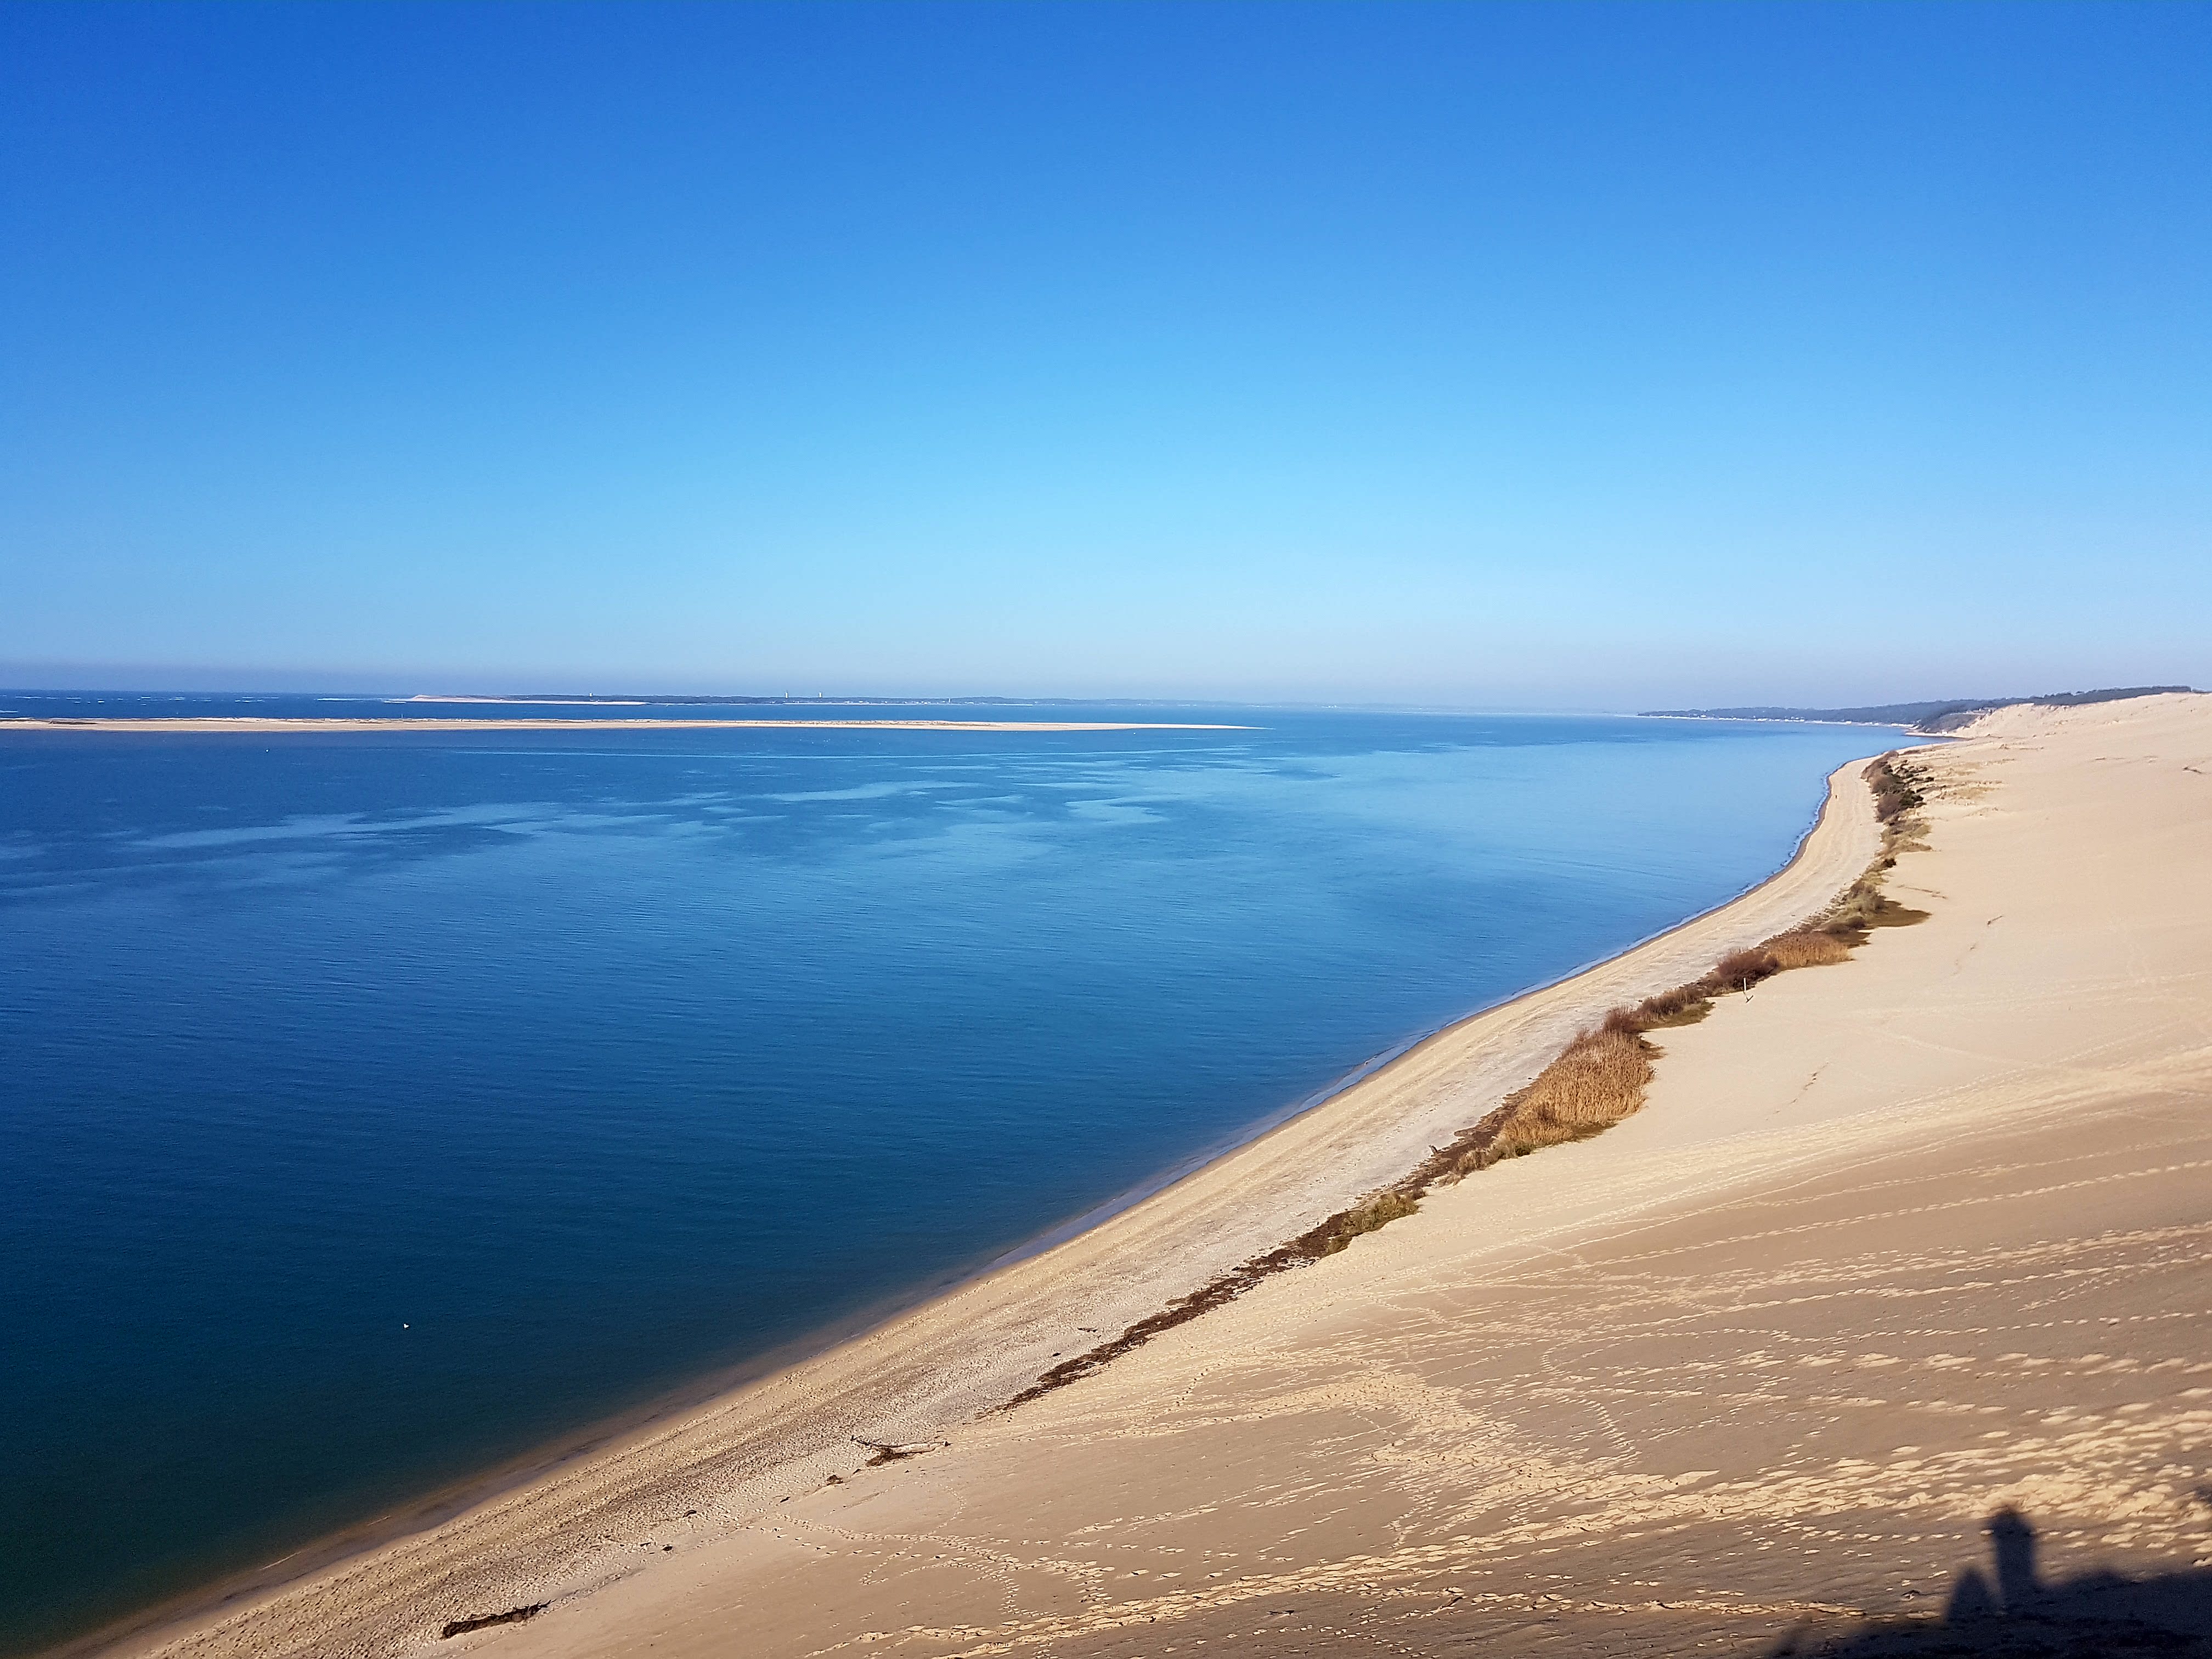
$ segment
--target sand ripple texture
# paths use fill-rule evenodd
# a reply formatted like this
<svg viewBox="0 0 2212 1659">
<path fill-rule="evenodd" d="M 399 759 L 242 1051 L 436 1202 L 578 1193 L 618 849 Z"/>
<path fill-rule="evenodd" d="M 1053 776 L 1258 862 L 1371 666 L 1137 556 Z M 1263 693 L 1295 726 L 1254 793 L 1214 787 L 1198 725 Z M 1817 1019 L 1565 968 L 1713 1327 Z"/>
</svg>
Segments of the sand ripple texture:
<svg viewBox="0 0 2212 1659">
<path fill-rule="evenodd" d="M 592 1547 L 572 1534 L 592 1490 L 540 1502 L 544 1525 L 568 1504 L 567 1542 L 461 1528 L 416 1540 L 408 1571 L 305 1587 L 173 1643 L 178 1653 L 476 1652 L 508 1656 L 1126 1656 L 1177 1653 L 1762 1654 L 1933 1627 L 1998 1511 L 2024 1516 L 2043 1583 L 2097 1570 L 2201 1587 L 2212 1564 L 2212 698 L 2171 696 L 2075 710 L 2004 711 L 1933 757 L 1928 850 L 1905 855 L 1892 888 L 1932 920 L 1880 934 L 1849 963 L 1788 974 L 1672 1032 L 1645 1110 L 1602 1137 L 1503 1164 L 1429 1198 L 1420 1212 L 1164 1335 L 1091 1377 L 1006 1414 L 962 1391 L 915 1388 L 893 1439 L 944 1438 L 945 1449 L 877 1465 L 828 1441 L 742 1500 L 702 1455 L 659 1510 L 609 1504 Z M 1526 1029 L 1501 1019 L 1346 1115 L 1343 1132 L 1389 1156 L 1526 1074 L 1539 1047 L 1638 979 L 1618 963 Z M 976 1305 L 972 1331 L 1033 1361 L 1029 1339 L 1107 1322 L 1090 1297 L 1118 1261 L 1143 1296 L 1159 1289 L 1144 1247 L 1170 1237 L 1133 1224 L 1048 1267 L 1070 1300 L 1028 1304 L 1026 1336 Z M 878 1361 L 927 1366 L 936 1339 L 926 1326 L 878 1335 Z M 438 1621 L 544 1601 L 531 1620 L 441 1641 Z M 1198 1192 L 1239 1249 L 1235 1158 Z M 1282 1208 L 1261 1156 L 1242 1176 L 1272 1224 Z M 835 1419 L 864 1398 L 818 1375 L 809 1396 Z M 501 1570 L 474 1553 L 501 1537 L 518 1547 Z M 1329 1142 L 1270 1139 L 1313 1158 Z M 2156 1650 L 2198 1650 L 2179 1629 Z"/>
</svg>

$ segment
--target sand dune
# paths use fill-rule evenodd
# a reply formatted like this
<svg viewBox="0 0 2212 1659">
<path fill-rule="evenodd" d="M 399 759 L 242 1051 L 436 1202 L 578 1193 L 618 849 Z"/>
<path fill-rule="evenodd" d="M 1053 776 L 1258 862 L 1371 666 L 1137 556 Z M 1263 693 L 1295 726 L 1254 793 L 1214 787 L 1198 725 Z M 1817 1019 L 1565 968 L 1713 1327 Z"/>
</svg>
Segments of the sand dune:
<svg viewBox="0 0 2212 1659">
<path fill-rule="evenodd" d="M 2204 1466 L 2212 1439 L 2212 698 L 2170 696 L 2075 710 L 2002 711 L 1933 757 L 1927 850 L 1905 854 L 1891 886 L 1931 920 L 1880 933 L 1849 963 L 1787 974 L 1673 1031 L 1644 1111 L 1597 1139 L 1504 1164 L 1431 1196 L 1420 1210 L 1011 1413 L 988 1410 L 1092 1327 L 1110 1331 L 1392 1176 L 1530 1075 L 1578 1024 L 1803 917 L 1859 872 L 1876 840 L 1865 790 L 1847 773 L 1796 864 L 1747 898 L 1581 977 L 1460 1025 L 1332 1102 L 1080 1239 L 450 1522 L 163 1638 L 175 1654 L 1148 1655 L 1222 1646 L 1261 1652 L 1754 1653 L 1893 1619 L 1897 1640 L 1936 1624 L 1995 1513 L 2011 1557 L 1990 1591 L 2021 1612 L 2030 1575 L 2164 1575 L 2168 1623 L 2206 1613 L 2189 1569 L 2212 1553 Z M 447 1622 L 542 1604 L 534 1617 L 441 1640 Z M 942 1448 L 878 1462 L 851 1437 Z"/>
</svg>

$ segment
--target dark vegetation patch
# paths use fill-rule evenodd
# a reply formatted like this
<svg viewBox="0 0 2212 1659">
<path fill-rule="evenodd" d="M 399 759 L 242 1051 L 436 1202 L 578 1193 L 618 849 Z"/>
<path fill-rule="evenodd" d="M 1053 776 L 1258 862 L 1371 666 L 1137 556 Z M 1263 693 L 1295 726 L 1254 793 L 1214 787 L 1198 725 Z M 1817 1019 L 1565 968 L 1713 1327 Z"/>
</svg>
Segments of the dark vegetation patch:
<svg viewBox="0 0 2212 1659">
<path fill-rule="evenodd" d="M 1595 1028 L 1579 1033 L 1533 1081 L 1430 1156 L 1402 1179 L 1362 1199 L 1275 1249 L 1256 1256 L 1126 1328 L 1121 1334 L 1052 1368 L 996 1409 L 1006 1412 L 1083 1378 L 1163 1333 L 1235 1299 L 1262 1279 L 1345 1249 L 1353 1239 L 1414 1212 L 1431 1189 L 1544 1147 L 1590 1138 L 1640 1109 L 1660 1050 L 1646 1033 L 1702 1020 L 1721 996 L 1744 993 L 1782 971 L 1841 963 L 1878 927 L 1909 925 L 1925 920 L 1929 913 L 1904 906 L 1881 890 L 1899 853 L 1922 846 L 1915 810 L 1924 804 L 1925 773 L 1894 752 L 1871 762 L 1863 775 L 1873 793 L 1884 838 L 1876 861 L 1823 912 L 1796 928 L 1724 957 L 1699 979 L 1610 1012 Z"/>
<path fill-rule="evenodd" d="M 877 1467 L 886 1463 L 907 1459 L 944 1449 L 947 1443 L 939 1440 L 901 1443 L 879 1442 L 853 1436 L 854 1443 L 870 1449 L 872 1455 L 866 1460 L 866 1467 Z"/>
<path fill-rule="evenodd" d="M 501 1613 L 475 1616 L 447 1622 L 442 1629 L 441 1639 L 447 1639 L 477 1630 L 525 1621 L 544 1611 L 550 1603 L 539 1603 L 514 1608 Z"/>
</svg>

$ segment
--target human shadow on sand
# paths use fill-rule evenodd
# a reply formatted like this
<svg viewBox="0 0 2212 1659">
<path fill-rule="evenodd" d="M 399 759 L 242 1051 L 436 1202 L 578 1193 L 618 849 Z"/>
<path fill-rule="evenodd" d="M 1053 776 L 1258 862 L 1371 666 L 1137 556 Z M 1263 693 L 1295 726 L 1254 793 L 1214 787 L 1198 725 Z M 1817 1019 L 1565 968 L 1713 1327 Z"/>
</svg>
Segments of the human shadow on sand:
<svg viewBox="0 0 2212 1659">
<path fill-rule="evenodd" d="M 2036 1531 L 2017 1510 L 2007 1506 L 1989 1517 L 1993 1571 L 1970 1565 L 1959 1574 L 1940 1622 L 1923 1618 L 1877 1619 L 1843 1632 L 1802 1627 L 1766 1651 L 1766 1659 L 1939 1659 L 1942 1656 L 2018 1656 L 2022 1659 L 2135 1659 L 2138 1656 L 2212 1656 L 2212 1569 L 2189 1569 L 2137 1579 L 2103 1571 L 2047 1583 L 2038 1567 Z"/>
</svg>

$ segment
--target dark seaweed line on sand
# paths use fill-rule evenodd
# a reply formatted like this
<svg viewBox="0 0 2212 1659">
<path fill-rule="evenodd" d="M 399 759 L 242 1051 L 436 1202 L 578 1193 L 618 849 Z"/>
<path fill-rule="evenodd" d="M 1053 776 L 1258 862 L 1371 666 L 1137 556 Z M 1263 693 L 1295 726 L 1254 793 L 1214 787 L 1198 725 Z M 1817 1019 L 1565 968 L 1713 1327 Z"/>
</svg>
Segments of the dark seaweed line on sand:
<svg viewBox="0 0 2212 1659">
<path fill-rule="evenodd" d="M 1236 1298 L 1268 1278 L 1345 1250 L 1354 1238 L 1413 1212 L 1431 1191 L 1512 1157 L 1592 1136 L 1637 1110 L 1657 1050 L 1643 1035 L 1649 1030 L 1702 1020 L 1719 996 L 1742 992 L 1789 968 L 1840 961 L 1875 928 L 1924 921 L 1927 912 L 1908 908 L 1881 892 L 1881 881 L 1900 852 L 1917 847 L 1925 774 L 1893 752 L 1876 758 L 1863 770 L 1884 831 L 1881 851 L 1866 872 L 1810 921 L 1759 945 L 1729 955 L 1699 979 L 1609 1013 L 1598 1029 L 1578 1035 L 1537 1078 L 1395 1182 L 1369 1195 L 1275 1249 L 1248 1261 L 1128 1327 L 1116 1337 L 1043 1371 L 1036 1382 L 992 1410 L 1006 1413 L 1097 1372 L 1121 1355 Z M 1610 1097 L 1592 1102 L 1586 1085 L 1594 1073 Z"/>
<path fill-rule="evenodd" d="M 457 1636 L 490 1627 L 526 1621 L 544 1611 L 550 1604 L 543 1602 L 516 1607 L 501 1613 L 475 1616 L 450 1621 L 443 1626 L 441 1639 L 450 1639 Z"/>
</svg>

